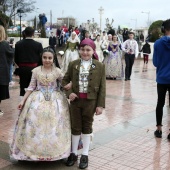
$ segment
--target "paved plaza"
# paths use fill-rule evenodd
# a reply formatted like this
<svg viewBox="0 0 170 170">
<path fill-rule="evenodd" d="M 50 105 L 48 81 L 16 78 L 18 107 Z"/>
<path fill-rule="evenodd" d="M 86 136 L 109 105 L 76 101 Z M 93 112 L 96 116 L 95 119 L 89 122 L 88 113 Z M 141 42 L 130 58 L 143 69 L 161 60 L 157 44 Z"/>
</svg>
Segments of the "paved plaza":
<svg viewBox="0 0 170 170">
<path fill-rule="evenodd" d="M 106 108 L 103 114 L 95 117 L 93 128 L 94 128 L 94 137 L 89 154 L 89 165 L 88 170 L 166 170 L 170 170 L 170 142 L 166 139 L 169 132 L 170 120 L 168 95 L 167 93 L 166 102 L 164 109 L 163 125 L 163 136 L 161 140 L 154 137 L 155 124 L 155 109 L 157 101 L 157 97 L 155 77 L 155 70 L 151 60 L 146 68 L 143 68 L 143 60 L 136 60 L 133 69 L 131 81 L 117 80 L 106 80 Z M 11 143 L 15 124 L 19 111 L 16 109 L 19 102 L 19 81 L 18 77 L 14 77 L 15 85 L 9 89 L 11 97 L 9 100 L 2 101 L 2 109 L 5 113 L 3 117 L 0 117 L 0 170 L 68 170 L 77 170 L 77 164 L 72 167 L 66 167 L 64 164 L 64 160 L 52 162 L 29 162 L 23 161 L 17 162 L 9 160 L 9 144 Z"/>
</svg>

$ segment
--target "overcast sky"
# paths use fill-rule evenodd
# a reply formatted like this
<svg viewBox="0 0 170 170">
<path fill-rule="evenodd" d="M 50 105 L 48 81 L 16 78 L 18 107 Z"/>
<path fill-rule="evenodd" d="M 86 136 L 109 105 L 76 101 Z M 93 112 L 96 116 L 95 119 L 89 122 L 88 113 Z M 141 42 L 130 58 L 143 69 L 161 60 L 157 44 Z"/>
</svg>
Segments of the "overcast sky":
<svg viewBox="0 0 170 170">
<path fill-rule="evenodd" d="M 151 21 L 160 20 L 158 19 L 164 20 L 168 18 L 169 17 L 170 18 L 169 14 L 170 0 L 36 0 L 35 8 L 40 8 L 36 10 L 39 12 L 37 13 L 45 13 L 47 17 L 48 21 L 50 21 L 50 10 L 52 10 L 52 12 L 53 18 L 52 16 L 53 23 L 56 23 L 56 19 L 59 17 L 64 17 L 71 16 L 76 18 L 78 22 L 79 26 L 82 22 L 87 22 L 88 18 L 90 21 L 93 17 L 98 24 L 100 23 L 100 17 L 98 9 L 102 6 L 104 8 L 104 12 L 102 16 L 102 27 L 106 26 L 105 25 L 105 19 L 108 18 L 111 20 L 113 17 L 114 21 L 113 27 L 117 27 L 119 25 L 126 25 L 130 27 L 130 28 L 134 28 L 135 26 L 135 19 L 137 19 L 137 28 L 140 27 L 145 27 L 147 24 L 148 18 L 148 14 L 146 13 L 141 13 L 142 11 L 147 12 L 151 11 L 150 12 L 149 19 Z M 28 14 L 27 17 L 29 19 L 37 14 L 34 11 L 32 14 Z"/>
</svg>

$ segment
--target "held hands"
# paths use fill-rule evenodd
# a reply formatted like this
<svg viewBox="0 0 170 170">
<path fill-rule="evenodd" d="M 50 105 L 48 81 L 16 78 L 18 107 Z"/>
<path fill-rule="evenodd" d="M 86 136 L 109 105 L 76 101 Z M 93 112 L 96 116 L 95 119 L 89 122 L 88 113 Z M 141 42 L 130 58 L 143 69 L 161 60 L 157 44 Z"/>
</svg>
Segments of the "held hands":
<svg viewBox="0 0 170 170">
<path fill-rule="evenodd" d="M 18 108 L 17 106 L 18 110 L 22 110 L 23 106 L 25 102 L 23 101 L 21 101 L 18 106 Z"/>
<path fill-rule="evenodd" d="M 71 82 L 63 87 L 65 88 L 63 89 L 68 90 L 72 88 L 72 82 Z"/>
<path fill-rule="evenodd" d="M 96 115 L 98 115 L 102 114 L 103 110 L 103 107 L 96 107 Z"/>
<path fill-rule="evenodd" d="M 79 97 L 74 93 L 71 93 L 69 96 L 70 101 L 73 101 L 77 98 Z"/>
</svg>

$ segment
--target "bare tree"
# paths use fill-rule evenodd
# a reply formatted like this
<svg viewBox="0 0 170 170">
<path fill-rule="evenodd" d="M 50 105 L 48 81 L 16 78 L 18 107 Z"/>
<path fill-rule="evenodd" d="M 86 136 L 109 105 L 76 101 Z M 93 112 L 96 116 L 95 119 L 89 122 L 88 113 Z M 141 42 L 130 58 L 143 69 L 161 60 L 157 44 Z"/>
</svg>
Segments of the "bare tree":
<svg viewBox="0 0 170 170">
<path fill-rule="evenodd" d="M 2 0 L 1 2 L 3 7 L 2 10 L 2 12 L 8 16 L 9 18 L 8 22 L 5 24 L 5 28 L 7 29 L 9 25 L 9 23 L 13 16 L 14 18 L 17 13 L 18 8 L 19 9 L 23 9 L 21 10 L 25 12 L 23 13 L 29 13 L 33 11 L 34 11 L 35 8 L 34 3 L 37 1 L 31 0 Z"/>
</svg>

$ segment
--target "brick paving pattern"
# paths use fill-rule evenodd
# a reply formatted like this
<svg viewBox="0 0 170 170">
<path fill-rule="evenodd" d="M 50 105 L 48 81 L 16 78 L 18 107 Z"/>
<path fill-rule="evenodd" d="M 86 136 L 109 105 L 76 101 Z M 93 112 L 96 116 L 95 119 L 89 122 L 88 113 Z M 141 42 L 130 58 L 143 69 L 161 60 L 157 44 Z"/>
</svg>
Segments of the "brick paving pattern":
<svg viewBox="0 0 170 170">
<path fill-rule="evenodd" d="M 117 80 L 107 80 L 107 86 L 106 108 L 104 112 L 101 116 L 95 116 L 93 128 L 94 128 L 94 139 L 95 141 L 91 148 L 89 155 L 89 165 L 88 170 L 145 170 L 170 170 L 170 143 L 166 138 L 169 132 L 170 122 L 169 105 L 168 97 L 164 108 L 163 127 L 163 139 L 156 139 L 153 134 L 155 129 L 155 110 L 157 99 L 155 76 L 155 69 L 150 60 L 147 68 L 143 69 L 143 60 L 136 60 L 133 69 L 131 81 Z M 18 77 L 14 77 L 15 85 L 9 89 L 11 97 L 9 100 L 2 101 L 2 109 L 5 113 L 4 116 L 0 117 L 0 170 L 38 169 L 50 169 L 48 170 L 57 169 L 66 169 L 70 170 L 77 169 L 77 164 L 70 168 L 65 166 L 63 161 L 51 162 L 47 163 L 13 162 L 9 159 L 8 152 L 8 146 L 12 139 L 15 123 L 18 115 L 17 106 L 19 102 L 19 81 Z"/>
</svg>

